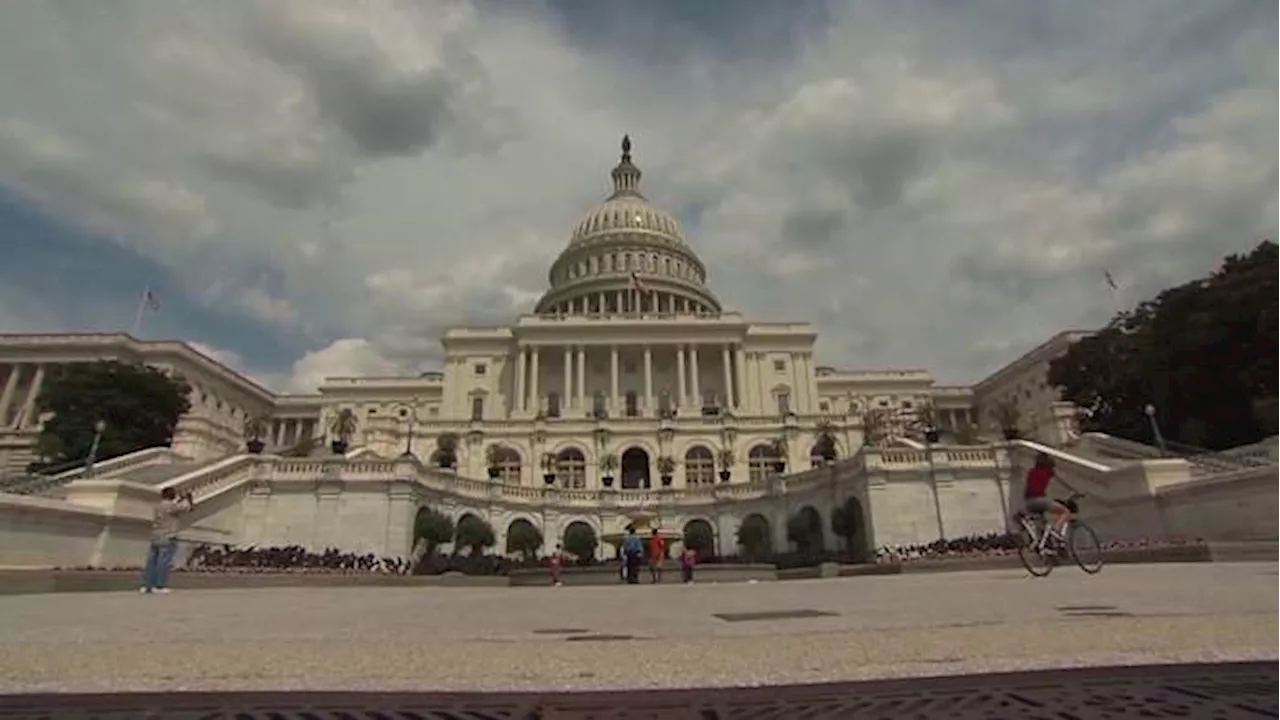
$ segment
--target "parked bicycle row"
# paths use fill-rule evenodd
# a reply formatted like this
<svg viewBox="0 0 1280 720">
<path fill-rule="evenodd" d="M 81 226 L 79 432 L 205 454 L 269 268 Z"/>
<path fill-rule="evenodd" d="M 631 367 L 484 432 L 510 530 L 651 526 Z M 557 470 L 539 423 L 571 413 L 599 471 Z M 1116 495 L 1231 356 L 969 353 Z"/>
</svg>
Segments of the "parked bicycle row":
<svg viewBox="0 0 1280 720">
<path fill-rule="evenodd" d="M 411 567 L 410 561 L 397 557 L 380 557 L 372 553 L 352 553 L 329 548 L 321 552 L 311 552 L 300 546 L 239 548 L 229 545 L 214 546 L 200 545 L 193 550 L 185 566 L 186 570 L 243 572 L 247 571 L 272 572 L 284 570 L 294 570 L 349 573 L 407 574 Z"/>
</svg>

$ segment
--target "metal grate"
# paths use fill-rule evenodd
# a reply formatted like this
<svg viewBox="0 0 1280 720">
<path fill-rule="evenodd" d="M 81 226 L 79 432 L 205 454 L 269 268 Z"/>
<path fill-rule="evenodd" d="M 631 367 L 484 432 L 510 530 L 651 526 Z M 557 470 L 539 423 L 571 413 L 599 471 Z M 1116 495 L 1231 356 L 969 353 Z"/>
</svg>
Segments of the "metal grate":
<svg viewBox="0 0 1280 720">
<path fill-rule="evenodd" d="M 714 614 L 713 616 L 727 622 L 744 622 L 793 619 L 803 619 L 825 617 L 835 617 L 839 614 L 830 612 L 811 609 L 790 610 Z"/>
<path fill-rule="evenodd" d="M 1236 664 L 1127 667 L 742 689 L 656 690 L 531 694 L 257 693 L 224 694 L 208 693 L 0 696 L 0 719 L 5 720 L 330 720 L 995 720 L 1109 720 L 1179 718 L 1199 720 L 1236 720 L 1277 717 L 1277 665 L 1273 662 Z"/>
</svg>

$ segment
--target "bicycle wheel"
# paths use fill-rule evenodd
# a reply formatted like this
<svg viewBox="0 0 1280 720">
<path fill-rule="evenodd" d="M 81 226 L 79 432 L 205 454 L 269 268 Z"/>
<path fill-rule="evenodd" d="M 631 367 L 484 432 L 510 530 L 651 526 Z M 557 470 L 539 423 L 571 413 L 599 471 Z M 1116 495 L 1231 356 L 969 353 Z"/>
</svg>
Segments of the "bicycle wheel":
<svg viewBox="0 0 1280 720">
<path fill-rule="evenodd" d="M 1040 553 L 1038 549 L 1038 538 L 1024 526 L 1019 533 L 1018 552 L 1020 560 L 1029 573 L 1036 577 L 1044 577 L 1052 572 L 1055 562 L 1054 556 Z"/>
<path fill-rule="evenodd" d="M 1096 574 L 1103 568 L 1104 560 L 1100 542 L 1095 532 L 1085 523 L 1073 520 L 1069 532 L 1069 554 L 1078 566 L 1085 572 L 1089 574 Z"/>
</svg>

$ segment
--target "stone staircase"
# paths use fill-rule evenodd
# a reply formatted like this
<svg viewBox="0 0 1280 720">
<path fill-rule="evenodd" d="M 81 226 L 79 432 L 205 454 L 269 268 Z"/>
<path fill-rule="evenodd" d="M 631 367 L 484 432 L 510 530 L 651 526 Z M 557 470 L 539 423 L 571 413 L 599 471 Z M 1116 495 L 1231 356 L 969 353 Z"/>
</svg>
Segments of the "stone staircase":
<svg viewBox="0 0 1280 720">
<path fill-rule="evenodd" d="M 1277 465 L 1273 448 L 1275 439 L 1254 445 L 1217 452 L 1169 442 L 1167 452 L 1149 445 L 1105 434 L 1092 432 L 1082 434 L 1074 443 L 1063 448 L 1072 454 L 1113 466 L 1155 459 L 1184 459 L 1188 464 L 1194 477 L 1206 477 L 1253 468 L 1260 468 Z"/>
</svg>

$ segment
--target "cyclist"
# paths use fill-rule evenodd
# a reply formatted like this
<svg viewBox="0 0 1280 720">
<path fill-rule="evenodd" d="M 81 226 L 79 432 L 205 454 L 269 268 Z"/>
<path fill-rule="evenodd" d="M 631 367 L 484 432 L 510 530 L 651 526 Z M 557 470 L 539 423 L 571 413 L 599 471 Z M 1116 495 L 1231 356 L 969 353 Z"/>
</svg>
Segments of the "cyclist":
<svg viewBox="0 0 1280 720">
<path fill-rule="evenodd" d="M 1055 476 L 1055 462 L 1046 452 L 1040 452 L 1035 457 L 1034 466 L 1027 472 L 1024 485 L 1024 509 L 1029 514 L 1045 514 L 1051 518 L 1051 525 L 1060 539 L 1071 517 L 1070 509 L 1060 502 L 1047 496 L 1048 487 Z"/>
</svg>

